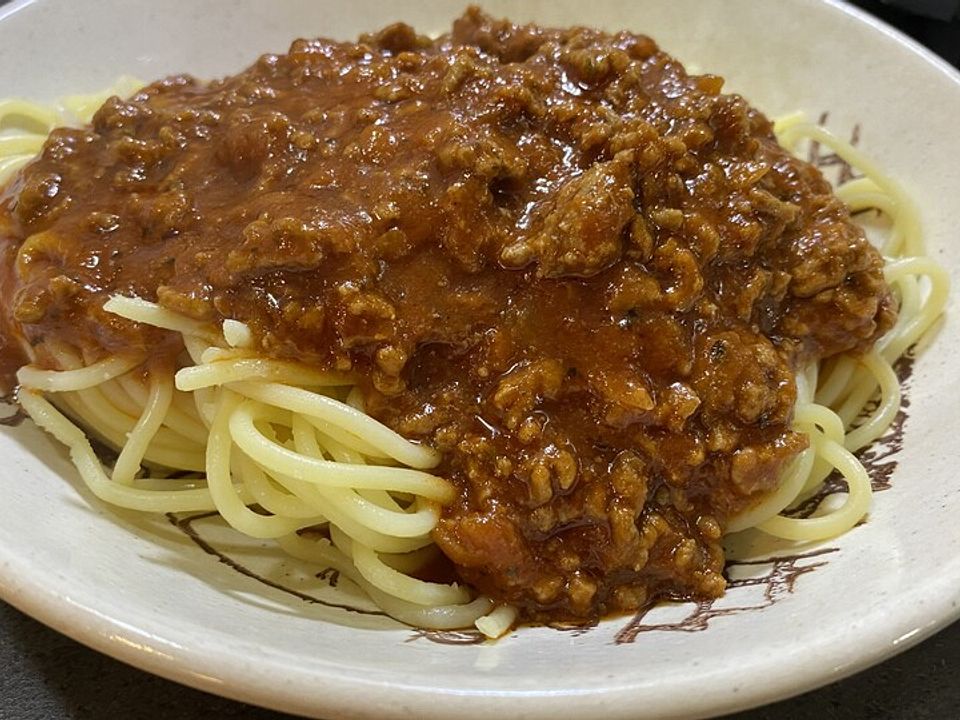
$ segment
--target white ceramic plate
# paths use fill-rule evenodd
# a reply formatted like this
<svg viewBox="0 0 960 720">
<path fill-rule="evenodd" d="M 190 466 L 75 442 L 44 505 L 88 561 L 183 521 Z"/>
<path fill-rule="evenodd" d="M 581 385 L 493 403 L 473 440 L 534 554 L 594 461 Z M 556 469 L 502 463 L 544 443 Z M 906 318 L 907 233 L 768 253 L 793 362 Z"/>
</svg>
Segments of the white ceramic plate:
<svg viewBox="0 0 960 720">
<path fill-rule="evenodd" d="M 92 502 L 60 448 L 28 424 L 0 434 L 0 597 L 73 638 L 144 669 L 216 693 L 301 714 L 369 718 L 512 717 L 674 718 L 717 714 L 777 699 L 842 677 L 909 646 L 960 615 L 960 544 L 953 386 L 960 368 L 960 321 L 949 312 L 931 349 L 921 354 L 909 383 L 909 408 L 901 450 L 888 441 L 876 463 L 893 463 L 890 489 L 877 495 L 869 522 L 808 556 L 739 566 L 731 572 L 740 580 L 724 600 L 699 611 L 692 605 L 657 608 L 640 622 L 614 618 L 584 633 L 527 627 L 494 644 L 475 644 L 471 634 L 419 634 L 373 615 L 331 608 L 316 600 L 367 607 L 305 570 L 200 520 L 190 524 L 209 552 L 166 518 L 147 520 Z M 647 32 L 686 63 L 727 76 L 728 85 L 771 115 L 801 109 L 815 115 L 829 110 L 829 127 L 845 136 L 859 123 L 861 144 L 912 191 L 920 204 L 932 253 L 953 271 L 955 287 L 960 259 L 956 217 L 960 214 L 960 80 L 956 72 L 897 33 L 847 7 L 813 0 L 767 3 L 753 0 L 489 1 L 486 5 L 495 14 L 556 24 L 579 23 Z M 327 1 L 173 0 L 158 2 L 39 0 L 0 8 L 0 96 L 21 95 L 41 99 L 103 88 L 124 72 L 147 79 L 185 70 L 203 78 L 238 71 L 264 51 L 282 52 L 297 35 L 351 37 L 401 18 L 428 32 L 441 32 L 462 8 L 462 0 L 405 3 L 380 0 Z M 785 548 L 754 546 L 757 558 L 797 554 Z"/>
</svg>

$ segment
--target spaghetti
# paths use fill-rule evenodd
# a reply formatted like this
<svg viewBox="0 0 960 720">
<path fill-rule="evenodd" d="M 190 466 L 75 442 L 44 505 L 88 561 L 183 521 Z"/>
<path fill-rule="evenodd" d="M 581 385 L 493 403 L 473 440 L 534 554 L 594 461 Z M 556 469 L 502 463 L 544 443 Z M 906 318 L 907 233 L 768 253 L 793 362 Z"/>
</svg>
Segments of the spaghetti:
<svg viewBox="0 0 960 720">
<path fill-rule="evenodd" d="M 447 481 L 425 472 L 439 462 L 435 451 L 411 443 L 346 402 L 352 383 L 349 377 L 322 372 L 294 363 L 260 357 L 245 348 L 251 335 L 246 325 L 229 319 L 219 328 L 198 322 L 138 298 L 112 297 L 103 308 L 126 319 L 181 333 L 187 354 L 180 372 L 152 367 L 144 356 L 117 356 L 88 364 L 77 349 L 54 345 L 48 348 L 61 371 L 25 366 L 18 373 L 18 401 L 34 421 L 66 446 L 86 485 L 101 500 L 127 509 L 160 513 L 216 510 L 232 527 L 252 537 L 274 539 L 292 556 L 334 568 L 357 585 L 393 618 L 421 628 L 448 629 L 477 625 L 487 636 L 498 637 L 508 630 L 516 617 L 513 610 L 472 594 L 464 587 L 422 581 L 410 575 L 436 554 L 429 536 L 438 518 L 440 505 L 450 500 L 454 490 Z M 0 182 L 28 162 L 39 150 L 50 131 L 61 124 L 86 123 L 108 96 L 129 94 L 140 85 L 126 77 L 104 93 L 66 98 L 57 109 L 19 99 L 0 102 L 0 127 L 13 125 L 19 131 L 0 140 Z M 109 475 L 77 422 L 120 452 Z M 329 538 L 307 539 L 297 531 L 329 524 Z M 142 464 L 164 471 L 153 477 L 137 477 Z M 169 479 L 174 470 L 203 476 Z"/>
<path fill-rule="evenodd" d="M 727 530 L 733 532 L 755 527 L 779 538 L 797 541 L 819 541 L 848 531 L 868 513 L 871 501 L 871 483 L 866 471 L 854 454 L 884 435 L 901 407 L 900 386 L 892 365 L 923 336 L 945 309 L 950 283 L 945 269 L 925 254 L 918 212 L 909 197 L 864 154 L 821 127 L 807 122 L 801 113 L 780 119 L 774 127 L 779 140 L 786 148 L 795 148 L 804 138 L 825 145 L 864 176 L 839 185 L 835 193 L 855 212 L 874 208 L 891 219 L 891 230 L 881 249 L 885 257 L 885 277 L 897 296 L 899 308 L 897 324 L 863 357 L 847 353 L 807 368 L 798 378 L 798 401 L 793 425 L 810 438 L 810 446 L 794 461 L 777 490 L 756 507 L 733 519 Z M 837 470 L 848 483 L 848 496 L 841 506 L 805 519 L 782 516 L 783 511 L 816 493 L 830 474 Z"/>
<path fill-rule="evenodd" d="M 147 512 L 217 511 L 228 524 L 251 537 L 271 539 L 293 557 L 339 570 L 393 618 L 415 626 L 442 629 L 474 625 L 489 638 L 504 634 L 515 622 L 518 612 L 510 603 L 497 603 L 465 586 L 424 581 L 416 574 L 439 553 L 432 539 L 444 506 L 452 502 L 457 491 L 449 481 L 430 472 L 442 460 L 437 450 L 411 442 L 365 413 L 354 376 L 264 356 L 255 349 L 250 326 L 230 317 L 215 326 L 138 297 L 112 295 L 102 307 L 107 314 L 180 335 L 184 349 L 174 366 L 139 352 L 97 359 L 78 347 L 52 340 L 43 344 L 43 363 L 59 369 L 41 369 L 34 348 L 24 342 L 24 350 L 34 362 L 18 371 L 19 402 L 36 423 L 66 445 L 83 480 L 97 497 L 116 506 Z M 892 231 L 884 246 L 886 276 L 901 309 L 895 326 L 864 356 L 848 353 L 806 367 L 797 377 L 798 397 L 792 427 L 809 438 L 809 446 L 792 460 L 774 491 L 727 523 L 727 533 L 755 528 L 790 541 L 816 541 L 843 533 L 860 521 L 871 507 L 870 481 L 855 453 L 885 433 L 900 406 L 900 390 L 892 365 L 930 328 L 944 308 L 948 288 L 946 272 L 924 253 L 917 212 L 905 194 L 859 151 L 796 115 L 775 124 L 780 143 L 793 149 L 805 138 L 826 145 L 865 175 L 836 189 L 853 212 L 873 207 L 891 218 Z M 58 109 L 15 100 L 0 103 L 0 127 L 15 128 L 0 139 L 0 181 L 30 160 L 56 125 L 87 122 L 108 95 L 127 95 L 135 85 L 126 81 L 102 95 L 67 99 Z M 802 520 L 780 513 L 813 494 L 835 470 L 846 480 L 849 491 L 843 503 Z M 111 470 L 96 457 L 87 432 L 120 450 Z"/>
</svg>

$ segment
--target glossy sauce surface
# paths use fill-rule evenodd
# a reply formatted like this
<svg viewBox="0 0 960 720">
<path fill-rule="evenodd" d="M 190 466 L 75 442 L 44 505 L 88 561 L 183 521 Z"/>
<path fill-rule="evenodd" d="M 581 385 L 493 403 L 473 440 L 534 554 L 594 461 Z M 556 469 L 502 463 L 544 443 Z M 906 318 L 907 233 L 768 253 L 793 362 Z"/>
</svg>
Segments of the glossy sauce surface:
<svg viewBox="0 0 960 720">
<path fill-rule="evenodd" d="M 177 338 L 109 316 L 100 307 L 111 293 L 138 295 L 197 318 L 248 322 L 263 353 L 355 373 L 370 413 L 406 436 L 444 451 L 440 473 L 456 484 L 460 496 L 445 512 L 434 538 L 465 581 L 535 619 L 588 621 L 608 612 L 638 608 L 660 597 L 714 597 L 723 592 L 721 533 L 729 517 L 763 497 L 806 439 L 790 430 L 797 367 L 842 351 L 866 349 L 893 321 L 882 263 L 817 170 L 777 146 L 768 120 L 737 95 L 722 94 L 720 77 L 692 76 L 644 35 L 510 25 L 471 9 L 436 41 L 400 23 L 354 43 L 301 39 L 283 56 L 268 55 L 239 75 L 205 85 L 182 75 L 153 84 L 129 101 L 112 98 L 88 128 L 55 130 L 39 156 L 0 194 L 0 285 L 6 378 L 22 360 L 16 346 L 56 340 L 80 346 L 92 358 L 138 348 L 176 357 Z"/>
</svg>

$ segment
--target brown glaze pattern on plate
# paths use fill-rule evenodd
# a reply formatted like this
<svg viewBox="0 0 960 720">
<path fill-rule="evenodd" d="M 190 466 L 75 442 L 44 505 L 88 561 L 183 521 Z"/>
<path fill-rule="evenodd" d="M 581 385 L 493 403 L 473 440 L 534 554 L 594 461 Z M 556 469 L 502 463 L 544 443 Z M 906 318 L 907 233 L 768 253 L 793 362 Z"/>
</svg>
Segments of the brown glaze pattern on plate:
<svg viewBox="0 0 960 720">
<path fill-rule="evenodd" d="M 835 546 L 792 555 L 776 556 L 764 559 L 728 562 L 726 568 L 728 580 L 728 596 L 739 588 L 763 586 L 763 597 L 759 602 L 720 607 L 715 607 L 717 600 L 711 600 L 685 604 L 694 607 L 680 622 L 646 624 L 643 620 L 652 608 L 639 611 L 616 635 L 614 641 L 617 645 L 633 643 L 641 633 L 657 631 L 700 632 L 707 629 L 713 619 L 760 611 L 772 606 L 779 600 L 794 592 L 797 579 L 826 565 L 828 561 L 821 558 L 839 551 Z M 758 575 L 749 574 L 743 577 L 731 577 L 738 569 L 769 566 L 765 573 Z"/>
</svg>

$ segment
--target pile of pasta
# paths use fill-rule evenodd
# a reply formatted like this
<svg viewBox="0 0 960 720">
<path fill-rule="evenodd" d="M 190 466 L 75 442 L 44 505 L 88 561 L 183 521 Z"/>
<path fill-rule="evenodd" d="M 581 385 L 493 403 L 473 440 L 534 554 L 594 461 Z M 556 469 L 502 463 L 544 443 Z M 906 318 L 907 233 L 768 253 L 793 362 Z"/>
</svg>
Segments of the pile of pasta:
<svg viewBox="0 0 960 720">
<path fill-rule="evenodd" d="M 510 629 L 517 612 L 456 584 L 427 583 L 415 574 L 439 552 L 430 538 L 444 505 L 454 499 L 455 487 L 430 472 L 442 459 L 430 448 L 410 442 L 366 414 L 350 377 L 258 355 L 249 327 L 231 318 L 216 326 L 183 316 L 139 297 L 111 297 L 103 309 L 124 318 L 181 334 L 185 349 L 176 368 L 163 366 L 140 354 L 90 358 L 77 348 L 47 342 L 43 351 L 57 363 L 55 371 L 28 364 L 18 372 L 20 404 L 35 422 L 67 446 L 84 482 L 102 501 L 126 508 L 155 513 L 215 511 L 236 530 L 256 538 L 270 538 L 293 557 L 335 569 L 358 586 L 391 617 L 416 627 L 444 629 L 474 626 L 494 638 Z M 892 365 L 930 328 L 944 308 L 948 287 L 946 271 L 925 254 L 917 211 L 909 199 L 875 164 L 851 146 L 799 115 L 781 119 L 774 128 L 781 143 L 791 149 L 808 140 L 827 146 L 863 175 L 835 189 L 854 212 L 873 207 L 890 218 L 892 228 L 882 250 L 886 258 L 885 274 L 899 302 L 899 320 L 867 355 L 846 354 L 809 367 L 799 375 L 794 428 L 809 435 L 810 445 L 791 464 L 774 494 L 728 523 L 727 532 L 755 529 L 787 540 L 815 542 L 852 529 L 871 508 L 871 481 L 855 454 L 885 433 L 900 408 L 900 387 Z M 109 95 L 130 95 L 140 84 L 126 78 L 103 94 L 68 98 L 57 109 L 11 99 L 0 104 L 0 181 L 39 152 L 48 133 L 58 125 L 85 123 Z M 789 517 L 781 513 L 817 492 L 831 473 L 840 472 L 849 489 L 841 503 L 826 503 L 809 518 Z M 105 467 L 92 448 L 91 435 L 120 452 L 112 467 Z"/>
</svg>

